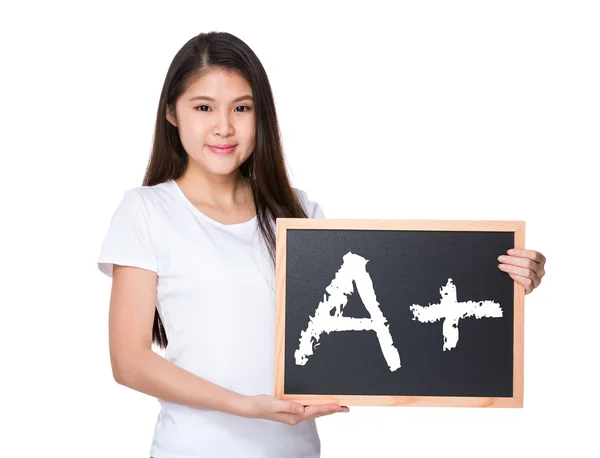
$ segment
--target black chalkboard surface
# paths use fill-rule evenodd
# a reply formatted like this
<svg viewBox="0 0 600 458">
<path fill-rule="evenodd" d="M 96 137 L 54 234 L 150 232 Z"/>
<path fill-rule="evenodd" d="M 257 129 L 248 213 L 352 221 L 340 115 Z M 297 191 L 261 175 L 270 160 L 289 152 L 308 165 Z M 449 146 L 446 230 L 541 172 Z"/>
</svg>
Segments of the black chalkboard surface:
<svg viewBox="0 0 600 458">
<path fill-rule="evenodd" d="M 277 312 L 275 392 L 279 398 L 310 404 L 335 402 L 345 405 L 488 406 L 503 407 L 523 407 L 523 288 L 498 267 L 498 256 L 513 248 L 524 248 L 525 223 L 520 221 L 355 220 L 278 218 L 277 226 L 276 308 Z"/>
</svg>

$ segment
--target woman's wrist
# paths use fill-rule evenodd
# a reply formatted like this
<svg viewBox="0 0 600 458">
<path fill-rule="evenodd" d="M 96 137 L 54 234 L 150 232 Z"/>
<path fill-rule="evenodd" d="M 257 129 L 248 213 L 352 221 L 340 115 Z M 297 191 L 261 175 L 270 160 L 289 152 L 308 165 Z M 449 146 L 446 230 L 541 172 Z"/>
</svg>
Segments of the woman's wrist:
<svg viewBox="0 0 600 458">
<path fill-rule="evenodd" d="M 235 415 L 245 417 L 249 417 L 250 410 L 248 407 L 249 396 L 248 396 L 232 391 L 230 395 L 226 398 L 226 412 Z"/>
</svg>

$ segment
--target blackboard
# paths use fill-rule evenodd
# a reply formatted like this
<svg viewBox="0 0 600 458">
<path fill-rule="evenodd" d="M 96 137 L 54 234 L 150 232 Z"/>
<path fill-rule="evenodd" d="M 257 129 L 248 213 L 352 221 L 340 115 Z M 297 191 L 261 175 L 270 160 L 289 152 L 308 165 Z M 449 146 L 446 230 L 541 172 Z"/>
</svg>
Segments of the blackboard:
<svg viewBox="0 0 600 458">
<path fill-rule="evenodd" d="M 276 309 L 275 392 L 277 397 L 307 404 L 338 403 L 344 405 L 378 405 L 523 407 L 523 287 L 498 268 L 498 257 L 511 248 L 524 248 L 525 223 L 521 221 L 375 220 L 363 220 L 278 218 L 276 236 Z"/>
</svg>

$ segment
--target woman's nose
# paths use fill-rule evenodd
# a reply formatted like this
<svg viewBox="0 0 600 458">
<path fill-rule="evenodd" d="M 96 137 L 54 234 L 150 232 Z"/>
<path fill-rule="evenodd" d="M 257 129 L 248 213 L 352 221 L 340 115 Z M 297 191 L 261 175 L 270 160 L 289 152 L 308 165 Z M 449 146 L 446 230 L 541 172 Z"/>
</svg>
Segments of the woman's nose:
<svg viewBox="0 0 600 458">
<path fill-rule="evenodd" d="M 216 131 L 221 137 L 231 135 L 233 130 L 233 124 L 229 118 L 229 114 L 225 113 L 219 117 L 218 124 L 216 127 Z"/>
</svg>

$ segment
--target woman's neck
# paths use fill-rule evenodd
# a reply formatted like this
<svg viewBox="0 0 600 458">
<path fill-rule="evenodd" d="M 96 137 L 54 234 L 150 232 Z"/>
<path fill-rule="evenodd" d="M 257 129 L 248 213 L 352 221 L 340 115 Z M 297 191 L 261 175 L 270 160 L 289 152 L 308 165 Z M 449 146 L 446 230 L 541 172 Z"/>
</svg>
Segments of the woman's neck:
<svg viewBox="0 0 600 458">
<path fill-rule="evenodd" d="M 243 207 L 249 204 L 248 200 L 252 198 L 252 193 L 249 180 L 237 171 L 233 174 L 229 175 L 220 175 L 206 176 L 206 174 L 194 173 L 188 169 L 181 177 L 176 180 L 179 186 L 190 199 L 196 203 L 210 207 L 223 209 Z"/>
</svg>

